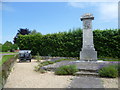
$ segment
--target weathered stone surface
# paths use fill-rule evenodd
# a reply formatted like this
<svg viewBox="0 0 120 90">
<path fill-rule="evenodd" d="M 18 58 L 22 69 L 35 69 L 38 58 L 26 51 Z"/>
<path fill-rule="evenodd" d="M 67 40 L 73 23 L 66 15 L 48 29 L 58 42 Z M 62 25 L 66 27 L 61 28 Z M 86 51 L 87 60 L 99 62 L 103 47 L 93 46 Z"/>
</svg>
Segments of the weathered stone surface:
<svg viewBox="0 0 120 90">
<path fill-rule="evenodd" d="M 98 69 L 104 66 L 110 65 L 113 64 L 111 65 L 115 64 L 118 64 L 118 62 L 114 62 L 114 63 L 106 61 L 101 62 L 97 62 L 93 61 L 92 63 L 92 61 L 88 62 L 79 62 L 79 63 L 75 61 L 60 61 L 62 62 L 58 62 L 54 64 L 46 65 L 48 66 L 43 66 L 42 69 L 49 70 L 53 70 L 53 71 L 57 68 L 64 65 L 76 65 L 79 70 L 82 71 L 96 72 Z"/>
<path fill-rule="evenodd" d="M 82 51 L 80 53 L 80 60 L 97 60 L 97 53 L 94 48 L 93 39 L 92 25 L 92 21 L 94 18 L 92 14 L 86 14 L 81 17 L 81 21 L 83 21 L 83 40 Z"/>
<path fill-rule="evenodd" d="M 81 77 L 76 77 L 74 78 L 69 86 L 69 88 L 100 88 L 104 88 L 102 82 L 103 81 L 99 78 L 90 76 L 79 76 Z M 92 89 L 92 90 L 93 90 L 94 89 Z"/>
<path fill-rule="evenodd" d="M 76 71 L 75 75 L 80 76 L 84 75 L 85 76 L 98 76 L 98 73 L 94 72 L 81 71 L 77 72 Z"/>
</svg>

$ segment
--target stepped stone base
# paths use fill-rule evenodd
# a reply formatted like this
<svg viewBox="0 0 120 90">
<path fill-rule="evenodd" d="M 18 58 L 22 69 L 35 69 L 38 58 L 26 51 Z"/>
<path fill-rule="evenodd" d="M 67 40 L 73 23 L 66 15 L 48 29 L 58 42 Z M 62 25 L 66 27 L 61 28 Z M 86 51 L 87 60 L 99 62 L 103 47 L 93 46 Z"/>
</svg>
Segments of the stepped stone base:
<svg viewBox="0 0 120 90">
<path fill-rule="evenodd" d="M 98 76 L 98 73 L 94 72 L 81 71 L 77 72 L 74 74 L 78 76 L 84 75 L 91 76 Z"/>
<path fill-rule="evenodd" d="M 82 50 L 80 53 L 80 60 L 89 61 L 97 61 L 97 51 L 93 50 Z"/>
</svg>

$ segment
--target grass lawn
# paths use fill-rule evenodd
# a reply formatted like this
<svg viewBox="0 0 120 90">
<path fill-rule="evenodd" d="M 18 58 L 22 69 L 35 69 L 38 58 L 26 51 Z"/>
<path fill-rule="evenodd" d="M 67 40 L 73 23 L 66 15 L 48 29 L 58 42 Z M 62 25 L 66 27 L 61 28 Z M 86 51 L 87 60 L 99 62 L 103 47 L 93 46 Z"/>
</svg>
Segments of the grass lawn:
<svg viewBox="0 0 120 90">
<path fill-rule="evenodd" d="M 120 61 L 120 59 L 116 60 L 112 59 L 114 60 L 102 60 L 105 61 Z"/>
<path fill-rule="evenodd" d="M 15 56 L 16 55 L 5 55 L 1 58 L 3 59 L 0 61 L 0 66 L 5 62 Z"/>
<path fill-rule="evenodd" d="M 110 59 L 112 60 L 107 59 L 103 59 L 103 61 L 120 61 L 120 59 Z M 102 60 L 101 58 L 100 60 Z M 99 59 L 98 58 L 98 60 L 99 60 Z"/>
<path fill-rule="evenodd" d="M 0 54 L 11 53 L 18 53 L 16 52 L 0 52 Z"/>
</svg>

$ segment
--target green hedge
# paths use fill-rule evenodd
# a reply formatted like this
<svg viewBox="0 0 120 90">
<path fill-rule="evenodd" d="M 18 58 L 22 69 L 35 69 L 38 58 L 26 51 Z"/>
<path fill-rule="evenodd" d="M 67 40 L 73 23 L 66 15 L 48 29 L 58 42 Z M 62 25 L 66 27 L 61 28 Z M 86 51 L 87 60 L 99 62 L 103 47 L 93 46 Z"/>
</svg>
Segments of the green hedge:
<svg viewBox="0 0 120 90">
<path fill-rule="evenodd" d="M 52 34 L 42 35 L 38 34 L 32 35 L 19 35 L 16 42 L 21 50 L 23 49 L 27 49 L 32 50 L 32 54 L 35 55 L 38 53 L 42 56 L 54 56 L 71 57 L 79 57 L 79 54 L 81 50 L 82 46 L 82 31 L 81 29 L 78 29 L 74 30 L 70 30 L 67 32 L 61 32 Z M 98 57 L 109 57 L 120 58 L 120 54 L 119 56 L 120 50 L 120 30 L 114 29 L 116 30 L 95 30 L 93 31 L 94 39 L 95 48 L 98 53 Z"/>
</svg>

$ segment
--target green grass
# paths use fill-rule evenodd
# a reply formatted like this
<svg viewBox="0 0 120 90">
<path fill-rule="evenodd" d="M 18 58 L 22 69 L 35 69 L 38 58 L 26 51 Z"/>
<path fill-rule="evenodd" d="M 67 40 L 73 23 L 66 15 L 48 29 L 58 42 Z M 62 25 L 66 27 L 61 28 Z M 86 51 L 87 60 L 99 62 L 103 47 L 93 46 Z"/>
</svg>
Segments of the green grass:
<svg viewBox="0 0 120 90">
<path fill-rule="evenodd" d="M 107 57 L 98 57 L 98 60 L 109 61 L 120 61 L 120 58 Z"/>
<path fill-rule="evenodd" d="M 3 59 L 0 61 L 0 66 L 7 61 L 11 59 L 11 58 L 15 56 L 16 55 L 5 55 L 1 58 Z"/>
<path fill-rule="evenodd" d="M 110 60 L 108 59 L 104 59 L 102 60 L 104 61 L 120 61 L 120 59 L 114 59 Z M 100 59 L 97 60 L 101 60 L 103 59 Z"/>
<path fill-rule="evenodd" d="M 111 60 L 102 60 L 105 61 L 120 61 L 120 59 L 118 60 L 113 60 L 115 59 Z"/>
<path fill-rule="evenodd" d="M 0 54 L 11 53 L 18 53 L 16 52 L 0 52 Z"/>
</svg>

